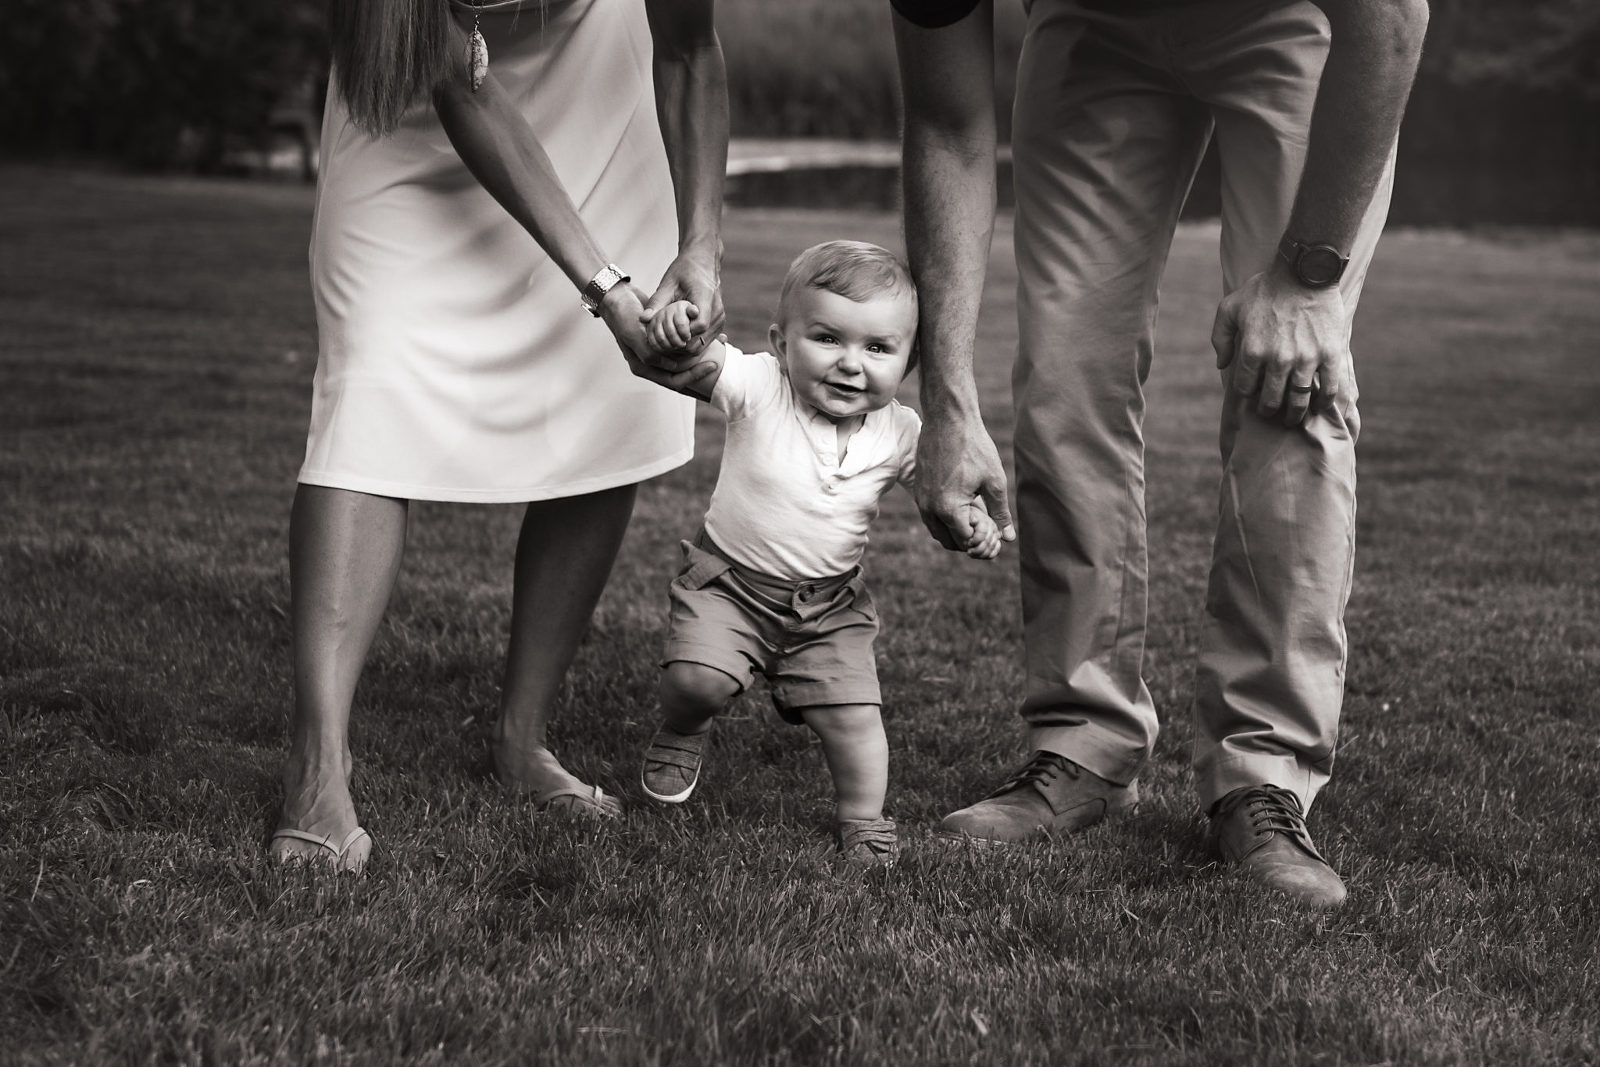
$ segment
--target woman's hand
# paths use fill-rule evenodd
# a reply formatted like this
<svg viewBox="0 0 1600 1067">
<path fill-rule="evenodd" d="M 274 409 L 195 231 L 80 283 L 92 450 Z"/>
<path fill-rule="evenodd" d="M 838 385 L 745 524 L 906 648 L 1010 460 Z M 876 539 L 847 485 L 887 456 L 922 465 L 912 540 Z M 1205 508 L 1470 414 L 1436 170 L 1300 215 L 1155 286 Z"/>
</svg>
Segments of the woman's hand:
<svg viewBox="0 0 1600 1067">
<path fill-rule="evenodd" d="M 664 353 L 656 352 L 650 344 L 646 333 L 645 324 L 651 316 L 645 312 L 641 292 L 632 285 L 625 283 L 613 287 L 600 303 L 601 317 L 614 336 L 633 374 L 675 391 L 699 393 L 689 388 L 717 374 L 720 366 L 703 359 L 699 350 Z"/>
<path fill-rule="evenodd" d="M 697 355 L 721 333 L 725 315 L 720 292 L 719 275 L 720 249 L 698 247 L 684 249 L 667 269 L 657 289 L 643 309 L 644 321 L 649 322 L 661 308 L 678 301 L 686 301 L 696 307 L 697 313 L 690 328 L 690 339 L 684 347 L 686 352 Z"/>
</svg>

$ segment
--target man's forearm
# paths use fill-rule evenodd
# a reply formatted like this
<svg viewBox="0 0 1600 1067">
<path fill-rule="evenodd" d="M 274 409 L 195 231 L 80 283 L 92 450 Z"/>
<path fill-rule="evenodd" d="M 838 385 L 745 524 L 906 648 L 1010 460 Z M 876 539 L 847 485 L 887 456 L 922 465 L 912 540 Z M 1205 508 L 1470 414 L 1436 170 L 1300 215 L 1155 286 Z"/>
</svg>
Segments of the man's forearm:
<svg viewBox="0 0 1600 1067">
<path fill-rule="evenodd" d="M 1304 171 L 1287 231 L 1301 241 L 1334 245 L 1348 253 L 1391 154 L 1418 63 L 1427 21 L 1427 0 L 1316 0 L 1329 18 L 1332 39 L 1313 114 Z"/>
<path fill-rule="evenodd" d="M 900 9 L 892 16 L 906 116 L 902 136 L 906 239 L 910 266 L 919 290 L 921 389 L 925 416 L 934 421 L 979 417 L 977 393 L 972 370 L 976 328 L 995 215 L 995 158 L 993 0 L 981 0 L 954 22 L 913 19 Z"/>
<path fill-rule="evenodd" d="M 906 240 L 911 269 L 918 282 L 920 310 L 921 392 L 926 413 L 935 418 L 948 414 L 978 416 L 978 399 L 973 373 L 973 358 L 979 309 L 991 243 L 995 211 L 995 144 L 991 127 L 988 137 L 957 137 L 943 131 L 917 129 L 908 123 L 904 141 L 904 181 Z"/>
</svg>

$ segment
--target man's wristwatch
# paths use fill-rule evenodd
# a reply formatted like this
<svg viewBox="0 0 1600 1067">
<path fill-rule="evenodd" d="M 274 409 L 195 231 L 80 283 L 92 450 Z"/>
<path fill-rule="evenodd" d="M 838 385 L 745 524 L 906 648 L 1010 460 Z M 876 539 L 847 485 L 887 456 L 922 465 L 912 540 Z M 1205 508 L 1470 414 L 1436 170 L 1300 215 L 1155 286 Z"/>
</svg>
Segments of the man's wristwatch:
<svg viewBox="0 0 1600 1067">
<path fill-rule="evenodd" d="M 591 315 L 597 317 L 601 315 L 600 306 L 605 296 L 617 285 L 632 280 L 614 264 L 607 264 L 581 290 L 580 297 L 582 304 Z"/>
<path fill-rule="evenodd" d="M 1340 281 L 1348 263 L 1348 257 L 1332 246 L 1323 244 L 1305 244 L 1286 234 L 1282 238 L 1278 247 L 1278 256 L 1284 260 L 1300 283 L 1309 288 L 1327 288 L 1335 285 Z"/>
</svg>

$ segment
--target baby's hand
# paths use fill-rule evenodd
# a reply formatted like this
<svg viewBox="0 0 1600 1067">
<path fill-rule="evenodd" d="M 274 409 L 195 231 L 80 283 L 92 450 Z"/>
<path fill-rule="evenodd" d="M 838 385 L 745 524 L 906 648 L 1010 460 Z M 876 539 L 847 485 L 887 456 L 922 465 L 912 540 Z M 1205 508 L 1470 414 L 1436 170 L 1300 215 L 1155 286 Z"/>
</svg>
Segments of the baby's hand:
<svg viewBox="0 0 1600 1067">
<path fill-rule="evenodd" d="M 649 343 L 656 353 L 681 352 L 687 347 L 691 339 L 692 322 L 699 317 L 699 310 L 695 305 L 685 300 L 679 300 L 664 306 L 648 317 L 641 317 Z"/>
<path fill-rule="evenodd" d="M 999 528 L 985 509 L 975 503 L 966 505 L 973 530 L 972 535 L 963 547 L 968 557 L 976 559 L 991 560 L 997 557 L 1000 551 L 1002 541 Z"/>
</svg>

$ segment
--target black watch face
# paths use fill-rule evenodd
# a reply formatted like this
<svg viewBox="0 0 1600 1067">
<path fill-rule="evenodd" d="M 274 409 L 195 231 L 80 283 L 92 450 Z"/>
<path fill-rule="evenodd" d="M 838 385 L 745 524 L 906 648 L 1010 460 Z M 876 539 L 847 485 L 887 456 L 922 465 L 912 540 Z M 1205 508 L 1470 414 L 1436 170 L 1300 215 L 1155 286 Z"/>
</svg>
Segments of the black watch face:
<svg viewBox="0 0 1600 1067">
<path fill-rule="evenodd" d="M 1297 271 L 1304 283 L 1313 286 L 1328 286 L 1336 282 L 1342 273 L 1343 259 L 1336 249 L 1326 246 L 1310 246 L 1303 250 L 1298 260 Z"/>
</svg>

